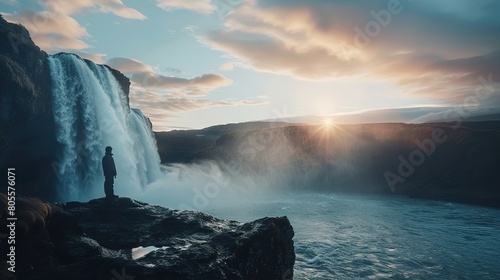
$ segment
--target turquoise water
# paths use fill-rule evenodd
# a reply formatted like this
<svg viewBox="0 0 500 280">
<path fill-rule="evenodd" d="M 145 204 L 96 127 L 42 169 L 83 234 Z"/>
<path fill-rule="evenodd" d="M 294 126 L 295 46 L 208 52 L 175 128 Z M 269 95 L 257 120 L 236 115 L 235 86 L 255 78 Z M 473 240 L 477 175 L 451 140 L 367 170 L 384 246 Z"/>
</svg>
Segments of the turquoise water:
<svg viewBox="0 0 500 280">
<path fill-rule="evenodd" d="M 299 279 L 500 279 L 500 210 L 461 204 L 394 197 L 337 194 L 331 193 L 289 193 L 277 195 L 267 196 L 237 207 L 213 208 L 206 211 L 220 218 L 236 220 L 246 222 L 266 216 L 288 216 L 294 228 L 296 259 L 294 278 Z"/>
</svg>

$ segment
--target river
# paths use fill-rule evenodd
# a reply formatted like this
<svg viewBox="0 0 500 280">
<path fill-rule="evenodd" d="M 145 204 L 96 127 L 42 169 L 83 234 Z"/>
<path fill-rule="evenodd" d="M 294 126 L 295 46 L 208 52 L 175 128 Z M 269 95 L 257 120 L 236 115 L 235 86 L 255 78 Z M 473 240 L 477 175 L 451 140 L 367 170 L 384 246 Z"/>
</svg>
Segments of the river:
<svg viewBox="0 0 500 280">
<path fill-rule="evenodd" d="M 239 206 L 216 207 L 204 210 L 217 217 L 247 222 L 266 216 L 288 216 L 294 228 L 296 258 L 294 279 L 500 279 L 500 210 L 489 208 L 445 202 L 413 199 L 395 196 L 360 195 L 310 192 L 291 192 L 264 196 Z"/>
</svg>

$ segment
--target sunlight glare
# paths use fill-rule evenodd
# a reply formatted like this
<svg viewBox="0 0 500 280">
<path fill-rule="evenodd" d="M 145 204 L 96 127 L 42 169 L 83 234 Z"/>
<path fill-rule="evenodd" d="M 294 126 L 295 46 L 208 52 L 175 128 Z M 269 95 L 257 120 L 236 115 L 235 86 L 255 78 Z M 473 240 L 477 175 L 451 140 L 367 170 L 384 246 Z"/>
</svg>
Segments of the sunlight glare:
<svg viewBox="0 0 500 280">
<path fill-rule="evenodd" d="M 334 128 L 335 126 L 331 118 L 325 118 L 324 120 L 323 118 L 322 124 L 316 132 L 321 134 L 320 137 L 322 140 L 326 140 L 330 138 L 330 134 L 334 132 Z"/>
<path fill-rule="evenodd" d="M 323 121 L 323 125 L 326 127 L 331 127 L 332 125 L 332 120 L 330 119 L 324 119 Z"/>
</svg>

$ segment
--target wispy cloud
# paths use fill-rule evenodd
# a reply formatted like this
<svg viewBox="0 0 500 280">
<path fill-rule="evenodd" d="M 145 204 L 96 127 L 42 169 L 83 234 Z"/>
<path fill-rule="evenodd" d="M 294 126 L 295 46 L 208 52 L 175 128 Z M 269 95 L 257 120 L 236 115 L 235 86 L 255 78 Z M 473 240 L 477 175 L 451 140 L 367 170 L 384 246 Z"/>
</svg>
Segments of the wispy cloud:
<svg viewBox="0 0 500 280">
<path fill-rule="evenodd" d="M 268 103 L 267 101 L 259 100 L 243 100 L 239 101 L 229 100 L 212 100 L 204 98 L 195 98 L 181 94 L 171 93 L 164 94 L 150 91 L 134 91 L 130 99 L 131 103 L 131 106 L 139 108 L 146 113 L 154 125 L 154 130 L 169 130 L 171 125 L 170 121 L 177 116 L 177 113 L 196 110 L 213 107 L 230 106 L 242 106 L 263 105 Z"/>
<path fill-rule="evenodd" d="M 151 66 L 147 65 L 140 61 L 133 59 L 119 57 L 108 59 L 107 64 L 111 67 L 119 70 L 125 74 L 149 73 L 151 73 L 155 72 L 155 69 Z"/>
<path fill-rule="evenodd" d="M 157 6 L 167 11 L 179 9 L 183 9 L 192 11 L 203 14 L 209 14 L 213 13 L 216 9 L 216 5 L 210 0 L 192 0 L 188 1 L 184 0 L 157 0 Z"/>
<path fill-rule="evenodd" d="M 199 99 L 195 99 L 175 94 L 161 94 L 149 91 L 144 91 L 142 92 L 137 92 L 134 96 L 132 103 L 136 105 L 140 108 L 143 108 L 149 112 L 155 108 L 165 112 L 177 112 L 190 111 L 208 107 L 223 106 L 250 105 L 259 105 L 266 104 L 266 101 L 258 100 L 245 100 L 237 101 L 219 100 Z"/>
<path fill-rule="evenodd" d="M 65 14 L 70 15 L 80 13 L 94 12 L 106 13 L 110 13 L 115 15 L 121 17 L 129 19 L 137 19 L 142 20 L 147 18 L 143 14 L 136 10 L 128 7 L 120 0 L 98 0 L 94 1 L 82 0 L 65 1 L 57 0 L 40 0 L 41 4 L 47 8 L 50 12 Z"/>
<path fill-rule="evenodd" d="M 229 71 L 234 69 L 234 64 L 229 62 L 227 62 L 223 64 L 219 67 L 219 70 L 225 71 Z"/>
<path fill-rule="evenodd" d="M 154 67 L 145 64 L 137 60 L 124 58 L 113 58 L 108 61 L 108 65 L 119 70 L 129 76 L 133 84 L 136 86 L 146 90 L 169 90 L 183 93 L 184 94 L 200 96 L 206 95 L 208 91 L 224 86 L 230 85 L 233 81 L 217 74 L 204 74 L 198 77 L 190 78 L 171 77 L 158 74 Z"/>
<path fill-rule="evenodd" d="M 185 93 L 191 95 L 199 95 L 197 96 L 206 95 L 207 91 L 223 86 L 231 85 L 232 81 L 220 75 L 214 74 L 206 74 L 189 79 L 176 77 L 169 77 L 152 73 L 146 73 L 142 72 L 131 75 L 131 81 L 142 88 L 153 90 L 181 90 Z"/>
</svg>

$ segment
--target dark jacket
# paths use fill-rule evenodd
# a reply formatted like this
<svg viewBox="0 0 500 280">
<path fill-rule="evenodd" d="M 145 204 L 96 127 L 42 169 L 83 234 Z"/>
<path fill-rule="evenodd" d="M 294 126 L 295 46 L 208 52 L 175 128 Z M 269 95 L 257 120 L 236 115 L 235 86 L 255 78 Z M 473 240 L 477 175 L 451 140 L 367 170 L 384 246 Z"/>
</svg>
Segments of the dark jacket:
<svg viewBox="0 0 500 280">
<path fill-rule="evenodd" d="M 112 177 L 117 175 L 116 169 L 115 165 L 114 160 L 111 154 L 105 154 L 105 155 L 102 160 L 102 165 L 105 178 L 106 177 Z"/>
</svg>

